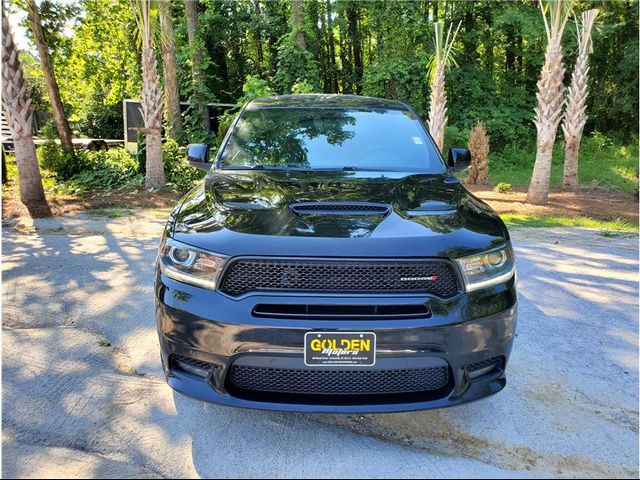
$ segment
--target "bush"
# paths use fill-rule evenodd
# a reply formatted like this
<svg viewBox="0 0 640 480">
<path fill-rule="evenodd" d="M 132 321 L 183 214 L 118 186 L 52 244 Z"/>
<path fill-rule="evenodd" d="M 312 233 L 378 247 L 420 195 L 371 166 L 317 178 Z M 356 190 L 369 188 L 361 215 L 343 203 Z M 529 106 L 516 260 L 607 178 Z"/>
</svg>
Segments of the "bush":
<svg viewBox="0 0 640 480">
<path fill-rule="evenodd" d="M 313 93 L 317 90 L 306 80 L 302 80 L 298 79 L 292 87 L 292 93 L 297 94 L 304 94 Z"/>
<path fill-rule="evenodd" d="M 506 193 L 511 190 L 512 186 L 511 184 L 504 182 L 500 182 L 495 186 L 494 191 L 500 193 Z"/>
<path fill-rule="evenodd" d="M 84 167 L 84 157 L 80 154 L 71 154 L 63 151 L 61 147 L 57 143 L 52 140 L 48 140 L 38 147 L 36 152 L 39 163 L 42 169 L 47 170 L 55 174 L 57 178 L 63 180 L 68 179 L 82 171 Z"/>
<path fill-rule="evenodd" d="M 122 118 L 123 114 L 121 103 L 113 105 L 104 105 L 99 102 L 94 102 L 94 106 L 78 124 L 78 128 L 81 134 L 91 138 L 108 138 L 123 138 L 123 122 Z"/>
<path fill-rule="evenodd" d="M 467 183 L 484 185 L 488 183 L 489 177 L 488 154 L 489 156 L 489 141 L 484 124 L 479 121 L 473 129 L 469 138 L 468 148 L 471 154 L 471 163 Z"/>
<path fill-rule="evenodd" d="M 67 183 L 78 192 L 141 186 L 144 182 L 144 177 L 139 171 L 137 159 L 125 149 L 110 149 L 112 150 L 91 152 L 85 151 L 78 153 L 77 158 L 79 158 L 83 167 L 81 171 L 71 177 Z"/>
<path fill-rule="evenodd" d="M 185 192 L 192 188 L 196 182 L 204 177 L 204 171 L 192 167 L 186 159 L 185 149 L 177 144 L 173 139 L 167 138 L 164 142 L 162 147 L 166 178 L 168 187 L 181 192 Z"/>
<path fill-rule="evenodd" d="M 294 33 L 287 33 L 278 42 L 277 50 L 278 52 L 278 59 L 277 70 L 274 78 L 274 82 L 280 93 L 289 93 L 296 82 L 304 81 L 311 85 L 313 89 L 319 91 L 320 78 L 316 62 L 311 52 L 300 47 L 296 41 Z"/>
</svg>

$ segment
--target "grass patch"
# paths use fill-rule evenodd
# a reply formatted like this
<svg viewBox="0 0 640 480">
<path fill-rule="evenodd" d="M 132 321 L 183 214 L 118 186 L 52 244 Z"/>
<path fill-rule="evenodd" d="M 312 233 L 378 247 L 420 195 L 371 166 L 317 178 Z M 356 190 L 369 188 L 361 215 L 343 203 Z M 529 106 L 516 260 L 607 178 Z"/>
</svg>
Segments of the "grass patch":
<svg viewBox="0 0 640 480">
<path fill-rule="evenodd" d="M 606 137 L 601 133 L 595 132 L 589 137 L 584 138 L 580 149 L 579 166 L 579 185 L 595 185 L 609 190 L 631 194 L 635 194 L 638 184 L 638 144 L 632 141 L 627 145 L 621 145 Z M 495 184 L 502 182 L 507 182 L 516 187 L 520 187 L 529 185 L 535 159 L 535 144 L 520 146 L 510 146 L 499 152 L 492 152 L 489 157 L 489 169 L 491 181 Z M 554 147 L 551 175 L 551 185 L 561 185 L 563 173 L 564 151 L 561 139 L 559 139 Z"/>
<path fill-rule="evenodd" d="M 129 210 L 125 210 L 114 208 L 102 208 L 100 209 L 92 209 L 87 212 L 92 215 L 105 217 L 112 218 L 119 218 L 125 215 L 131 215 L 132 212 Z"/>
<path fill-rule="evenodd" d="M 169 217 L 173 209 L 169 208 L 151 208 L 146 210 L 148 213 L 155 218 L 161 219 L 165 219 Z"/>
<path fill-rule="evenodd" d="M 609 232 L 608 235 L 603 234 L 603 236 L 613 236 L 618 232 L 638 232 L 638 224 L 622 219 L 609 220 L 605 221 L 583 216 L 570 217 L 556 216 L 541 216 L 510 214 L 509 213 L 500 215 L 507 226 L 540 228 L 541 227 L 579 227 L 597 229 L 601 229 L 605 232 Z"/>
</svg>

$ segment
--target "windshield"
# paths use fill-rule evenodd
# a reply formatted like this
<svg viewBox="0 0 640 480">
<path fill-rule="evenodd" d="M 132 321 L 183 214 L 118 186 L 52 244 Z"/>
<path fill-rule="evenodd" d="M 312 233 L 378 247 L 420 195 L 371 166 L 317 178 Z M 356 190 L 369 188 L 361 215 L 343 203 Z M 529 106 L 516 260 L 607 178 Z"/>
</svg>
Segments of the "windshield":
<svg viewBox="0 0 640 480">
<path fill-rule="evenodd" d="M 436 150 L 415 115 L 409 111 L 387 110 L 364 111 L 358 110 L 323 108 L 266 108 L 244 111 L 231 135 L 219 162 L 220 168 L 276 168 L 369 170 L 438 173 L 443 173 L 446 169 Z"/>
</svg>

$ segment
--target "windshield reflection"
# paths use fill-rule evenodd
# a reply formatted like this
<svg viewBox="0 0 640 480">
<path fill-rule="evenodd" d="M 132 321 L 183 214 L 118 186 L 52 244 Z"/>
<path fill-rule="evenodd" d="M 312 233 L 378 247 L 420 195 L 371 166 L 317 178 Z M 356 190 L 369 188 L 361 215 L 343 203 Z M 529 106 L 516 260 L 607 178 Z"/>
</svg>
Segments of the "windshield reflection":
<svg viewBox="0 0 640 480">
<path fill-rule="evenodd" d="M 297 169 L 308 169 L 416 171 L 428 173 L 442 173 L 442 164 L 430 140 L 415 115 L 408 111 L 379 109 L 357 110 L 330 108 L 261 108 L 244 111 L 231 136 L 220 159 L 220 167 L 226 169 L 286 168 Z"/>
</svg>

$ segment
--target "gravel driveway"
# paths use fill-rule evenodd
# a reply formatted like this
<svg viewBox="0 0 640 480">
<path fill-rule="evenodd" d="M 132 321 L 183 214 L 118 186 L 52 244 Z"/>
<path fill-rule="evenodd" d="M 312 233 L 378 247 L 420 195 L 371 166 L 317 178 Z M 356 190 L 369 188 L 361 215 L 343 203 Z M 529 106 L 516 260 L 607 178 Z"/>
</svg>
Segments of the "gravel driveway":
<svg viewBox="0 0 640 480">
<path fill-rule="evenodd" d="M 153 315 L 152 265 L 163 220 L 140 214 L 111 220 L 86 215 L 37 221 L 37 230 L 4 228 L 2 271 L 3 477 L 99 477 L 487 477 L 638 477 L 638 238 L 606 238 L 593 231 L 578 229 L 525 229 L 513 232 L 520 286 L 518 335 L 510 362 L 506 389 L 494 397 L 452 409 L 414 413 L 354 416 L 312 415 L 240 410 L 205 404 L 173 393 L 162 378 Z"/>
</svg>

